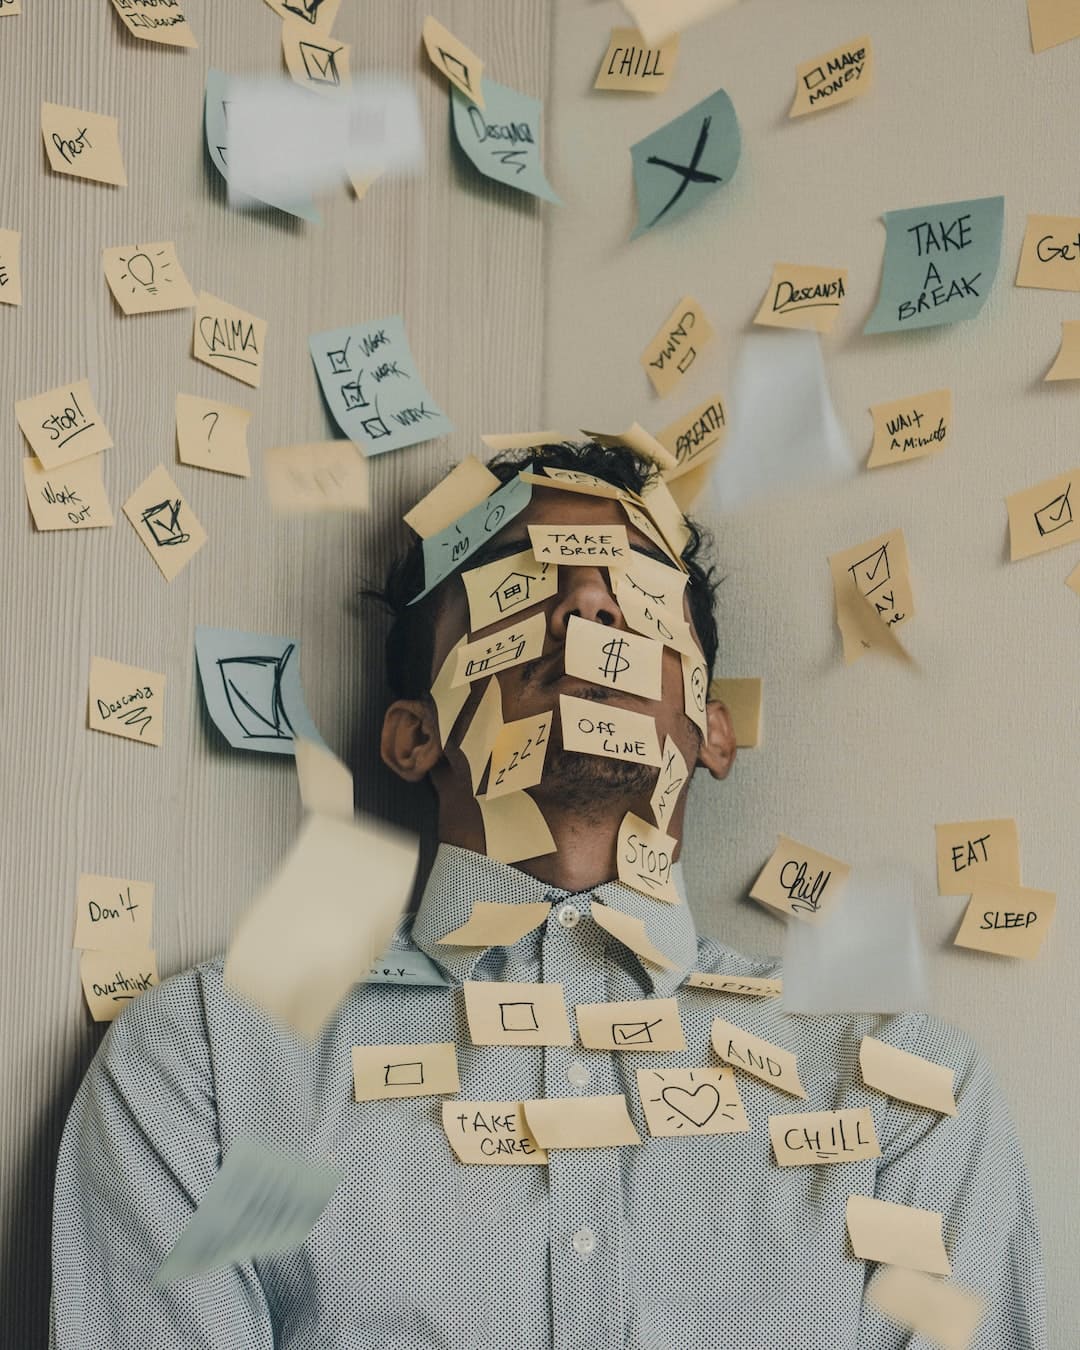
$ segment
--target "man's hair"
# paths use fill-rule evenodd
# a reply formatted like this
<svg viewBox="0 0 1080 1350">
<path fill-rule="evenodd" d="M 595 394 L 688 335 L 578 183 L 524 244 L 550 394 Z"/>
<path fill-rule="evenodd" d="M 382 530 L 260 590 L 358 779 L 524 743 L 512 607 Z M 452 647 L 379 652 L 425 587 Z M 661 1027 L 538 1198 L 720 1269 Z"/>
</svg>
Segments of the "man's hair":
<svg viewBox="0 0 1080 1350">
<path fill-rule="evenodd" d="M 385 648 L 386 680 L 395 698 L 419 699 L 428 695 L 432 676 L 434 627 L 445 581 L 415 605 L 408 602 L 424 588 L 423 540 L 417 539 L 406 553 L 391 563 L 382 590 L 369 590 L 366 595 L 382 602 L 392 617 Z M 653 461 L 624 446 L 609 447 L 590 441 L 554 443 L 501 453 L 486 466 L 503 484 L 531 465 L 535 470 L 546 466 L 588 473 L 614 486 L 640 494 L 660 471 Z M 712 536 L 690 518 L 685 518 L 689 536 L 681 555 L 688 572 L 686 593 L 693 622 L 711 679 L 718 643 L 714 603 L 719 582 L 711 558 Z"/>
</svg>

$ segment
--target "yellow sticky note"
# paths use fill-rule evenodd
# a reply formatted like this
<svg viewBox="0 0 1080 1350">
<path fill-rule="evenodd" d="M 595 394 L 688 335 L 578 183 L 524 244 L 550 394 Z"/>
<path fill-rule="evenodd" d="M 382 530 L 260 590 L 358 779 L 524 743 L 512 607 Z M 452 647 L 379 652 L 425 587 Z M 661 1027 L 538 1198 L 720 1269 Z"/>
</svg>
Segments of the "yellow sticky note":
<svg viewBox="0 0 1080 1350">
<path fill-rule="evenodd" d="M 405 523 L 422 538 L 428 538 L 441 532 L 483 501 L 501 486 L 500 480 L 475 457 L 470 454 L 457 465 L 403 517 Z"/>
<path fill-rule="evenodd" d="M 716 11 L 730 6 L 735 0 L 623 0 L 624 6 L 630 13 L 645 40 L 649 42 L 657 42 L 678 31 L 682 31 Z"/>
<path fill-rule="evenodd" d="M 297 735 L 294 740 L 294 755 L 302 804 L 307 812 L 352 821 L 354 814 L 354 788 L 353 777 L 347 766 L 325 746 Z"/>
<path fill-rule="evenodd" d="M 950 1115 L 957 1114 L 954 1092 L 954 1074 L 953 1070 L 869 1036 L 863 1036 L 860 1043 L 860 1067 L 863 1080 L 868 1087 L 899 1100 Z"/>
<path fill-rule="evenodd" d="M 622 1094 L 530 1100 L 523 1103 L 527 1122 L 538 1142 L 543 1148 L 616 1146 L 641 1143 L 640 1138 L 629 1115 L 626 1097 Z"/>
<path fill-rule="evenodd" d="M 177 394 L 175 403 L 178 455 L 181 462 L 194 466 L 243 477 L 250 477 L 250 464 L 246 436 L 251 413 L 243 408 L 196 396 Z"/>
<path fill-rule="evenodd" d="M 663 607 L 644 594 L 635 577 L 628 572 L 613 572 L 614 593 L 624 619 L 631 629 L 681 653 L 696 657 L 701 653 L 689 623 L 683 616 L 681 610 L 675 611 Z M 681 577 L 686 575 L 670 568 L 674 574 Z"/>
<path fill-rule="evenodd" d="M 872 1113 L 867 1107 L 839 1111 L 805 1112 L 769 1116 L 768 1126 L 776 1163 L 781 1166 L 835 1164 L 879 1157 L 881 1153 Z"/>
<path fill-rule="evenodd" d="M 154 888 L 153 883 L 93 874 L 81 874 L 78 879 L 76 903 L 76 925 L 72 944 L 74 948 L 108 951 L 148 948 L 151 940 Z"/>
<path fill-rule="evenodd" d="M 593 902 L 590 907 L 590 913 L 595 922 L 638 956 L 647 962 L 665 969 L 675 969 L 674 964 L 649 936 L 643 920 L 598 902 Z"/>
<path fill-rule="evenodd" d="M 1051 367 L 1044 377 L 1045 382 L 1066 379 L 1080 379 L 1080 321 L 1062 321 L 1062 335 L 1059 351 Z"/>
<path fill-rule="evenodd" d="M 614 500 L 622 500 L 629 495 L 627 490 L 609 483 L 593 475 L 577 470 L 560 469 L 546 464 L 539 473 L 521 472 L 520 477 L 533 485 L 580 495 L 594 496 Z"/>
<path fill-rule="evenodd" d="M 180 0 L 112 0 L 113 6 L 125 30 L 137 38 L 187 48 L 196 48 L 198 44 L 184 14 Z"/>
<path fill-rule="evenodd" d="M 674 1137 L 748 1132 L 750 1128 L 732 1070 L 713 1066 L 692 1068 L 636 1069 L 637 1087 L 650 1135 L 657 1137 Z"/>
<path fill-rule="evenodd" d="M 567 695 L 560 695 L 560 717 L 563 747 L 567 750 L 661 767 L 661 753 L 654 719 L 649 716 Z"/>
<path fill-rule="evenodd" d="M 682 752 L 670 736 L 666 736 L 662 754 L 662 763 L 655 787 L 650 799 L 650 806 L 657 828 L 662 831 L 666 831 L 680 797 L 689 779 L 689 772 Z"/>
<path fill-rule="evenodd" d="M 604 567 L 613 563 L 622 567 L 630 553 L 625 526 L 615 525 L 588 527 L 577 525 L 530 525 L 528 529 L 533 552 L 538 561 L 548 561 L 561 565 L 578 565 Z"/>
<path fill-rule="evenodd" d="M 582 428 L 582 435 L 608 448 L 630 448 L 645 458 L 651 459 L 660 466 L 662 470 L 673 470 L 677 462 L 674 457 L 660 441 L 635 421 L 626 431 L 618 433 L 605 433 Z"/>
<path fill-rule="evenodd" d="M 477 798 L 483 822 L 485 838 L 485 851 L 488 856 L 505 863 L 514 863 L 538 856 L 544 856 L 556 850 L 555 841 L 540 809 L 526 791 L 517 791 L 491 800 L 481 797 Z"/>
<path fill-rule="evenodd" d="M 253 387 L 260 387 L 267 326 L 266 322 L 206 292 L 200 292 L 197 298 L 193 337 L 193 357 Z"/>
<path fill-rule="evenodd" d="M 519 553 L 461 572 L 469 607 L 469 625 L 472 632 L 481 630 L 551 597 L 558 590 L 558 570 L 554 563 L 537 561 L 530 548 Z"/>
<path fill-rule="evenodd" d="M 50 471 L 44 468 L 36 457 L 30 456 L 23 459 L 24 485 L 36 528 L 40 531 L 111 527 L 115 522 L 102 477 L 102 455 L 94 455 Z"/>
<path fill-rule="evenodd" d="M 501 705 L 501 690 L 497 679 L 491 678 L 459 743 L 459 747 L 470 768 L 473 794 L 478 792 L 489 760 L 492 748 L 503 724 Z M 466 683 L 460 687 L 467 696 L 471 687 Z M 460 652 L 464 644 L 459 644 L 455 651 Z"/>
<path fill-rule="evenodd" d="M 609 43 L 602 60 L 593 88 L 599 90 L 633 91 L 650 93 L 661 92 L 668 87 L 677 62 L 679 40 L 676 34 L 655 45 L 645 43 L 637 29 L 630 27 L 618 27 L 612 29 Z"/>
<path fill-rule="evenodd" d="M 187 501 L 163 465 L 159 465 L 123 504 L 123 509 L 133 527 L 167 581 L 174 579 L 206 541 L 206 534 Z"/>
<path fill-rule="evenodd" d="M 873 421 L 873 441 L 867 464 L 868 469 L 904 462 L 937 453 L 946 447 L 952 424 L 952 395 L 949 389 L 940 389 L 923 394 L 872 406 L 870 410 Z"/>
<path fill-rule="evenodd" d="M 627 812 L 620 826 L 617 843 L 618 876 L 623 883 L 648 896 L 674 904 L 682 903 L 672 877 L 673 855 L 679 841 L 631 812 Z"/>
<path fill-rule="evenodd" d="M 637 502 L 631 501 L 624 496 L 620 498 L 620 505 L 630 523 L 642 534 L 656 544 L 659 549 L 668 555 L 676 566 L 685 571 L 686 567 L 681 558 L 680 551 L 672 546 L 647 511 Z M 625 562 L 617 565 L 625 566 Z"/>
<path fill-rule="evenodd" d="M 1080 540 L 1080 500 L 1074 510 L 1071 494 L 1074 479 L 1079 471 L 1070 471 L 1008 496 L 1006 500 L 1009 522 L 1011 561 L 1019 560 Z"/>
<path fill-rule="evenodd" d="M 712 1021 L 711 1038 L 713 1047 L 719 1058 L 739 1068 L 766 1083 L 799 1098 L 806 1098 L 797 1070 L 796 1056 L 791 1052 L 754 1035 L 720 1018 Z"/>
<path fill-rule="evenodd" d="M 896 529 L 830 556 L 829 562 L 837 608 L 837 621 L 843 641 L 845 661 L 850 663 L 863 655 L 868 642 L 862 617 L 876 615 L 881 626 L 892 631 L 914 616 L 914 605 L 906 543 L 902 530 Z M 857 604 L 856 594 L 864 598 L 872 608 L 872 613 Z"/>
<path fill-rule="evenodd" d="M 265 0 L 266 4 L 284 21 L 298 19 L 314 33 L 328 33 L 332 28 L 341 4 L 341 0 Z"/>
<path fill-rule="evenodd" d="M 796 94 L 788 116 L 793 118 L 851 101 L 868 91 L 872 85 L 873 71 L 873 53 L 870 37 L 864 36 L 803 62 L 796 68 Z"/>
<path fill-rule="evenodd" d="M 568 621 L 564 653 L 565 674 L 591 683 L 653 700 L 661 699 L 663 644 L 650 638 L 571 615 Z"/>
<path fill-rule="evenodd" d="M 756 748 L 761 742 L 762 729 L 763 683 L 762 678 L 719 677 L 710 682 L 708 700 L 724 703 L 731 718 L 738 748 Z"/>
<path fill-rule="evenodd" d="M 302 19 L 292 18 L 283 21 L 281 33 L 283 56 L 287 70 L 295 82 L 317 94 L 335 94 L 350 82 L 350 45 L 333 39 L 324 33 L 313 33 L 310 25 Z"/>
<path fill-rule="evenodd" d="M 425 19 L 422 28 L 422 36 L 429 58 L 434 66 L 443 73 L 458 90 L 480 108 L 484 109 L 482 86 L 483 63 L 480 57 L 429 14 Z"/>
<path fill-rule="evenodd" d="M 196 303 L 195 296 L 176 255 L 175 244 L 170 241 L 105 248 L 102 253 L 103 267 L 107 283 L 120 309 L 127 315 L 164 311 L 193 307 Z"/>
<path fill-rule="evenodd" d="M 714 335 L 714 331 L 699 303 L 690 296 L 685 296 L 675 307 L 643 352 L 640 361 L 657 394 L 662 397 L 677 387 L 694 366 L 701 352 Z"/>
<path fill-rule="evenodd" d="M 1018 884 L 1021 880 L 1018 833 L 1015 819 L 995 819 L 990 820 L 955 822 L 935 826 L 939 893 L 943 895 L 968 894 L 984 880 Z"/>
<path fill-rule="evenodd" d="M 93 1019 L 100 1022 L 114 1020 L 135 997 L 159 982 L 155 952 L 147 948 L 126 948 L 122 950 L 83 950 L 80 959 L 80 973 L 85 997 Z"/>
<path fill-rule="evenodd" d="M 810 922 L 819 922 L 846 887 L 851 869 L 848 864 L 780 834 L 774 852 L 755 881 L 750 893 L 752 897 L 786 915 Z"/>
<path fill-rule="evenodd" d="M 537 658 L 542 654 L 547 625 L 546 614 L 538 613 L 463 645 L 459 651 L 455 684 L 466 684 L 494 673 Z"/>
<path fill-rule="evenodd" d="M 47 156 L 53 171 L 117 186 L 127 186 L 127 179 L 119 141 L 118 120 L 114 117 L 49 103 L 42 103 L 41 128 Z"/>
<path fill-rule="evenodd" d="M 854 1194 L 848 1197 L 846 1212 L 847 1229 L 853 1252 L 857 1258 L 947 1276 L 951 1269 L 942 1238 L 942 1217 L 940 1213 Z"/>
<path fill-rule="evenodd" d="M 347 176 L 355 197 L 358 201 L 363 199 L 374 182 L 381 176 L 381 171 L 368 175 L 359 175 L 347 169 Z"/>
<path fill-rule="evenodd" d="M 662 534 L 670 551 L 682 567 L 681 553 L 690 540 L 690 532 L 681 509 L 662 475 L 650 480 L 643 489 L 640 500 L 641 507 L 647 512 Z M 623 502 L 624 512 L 627 505 Z"/>
<path fill-rule="evenodd" d="M 553 713 L 547 712 L 536 716 L 504 723 L 491 748 L 490 774 L 485 799 L 489 801 L 513 792 L 536 786 L 542 779 Z"/>
<path fill-rule="evenodd" d="M 113 441 L 96 406 L 87 379 L 59 386 L 42 394 L 14 402 L 16 417 L 31 448 L 43 466 L 50 470 L 111 448 Z"/>
<path fill-rule="evenodd" d="M 439 1043 L 352 1046 L 352 1053 L 355 1101 L 370 1101 L 454 1093 L 460 1090 L 455 1044 Z"/>
<path fill-rule="evenodd" d="M 925 1273 L 893 1266 L 880 1268 L 866 1291 L 866 1299 L 890 1320 L 915 1332 L 920 1339 L 925 1338 L 941 1350 L 969 1350 L 984 1312 L 984 1301 L 980 1296 L 953 1285 L 949 1285 Z"/>
<path fill-rule="evenodd" d="M 350 440 L 333 440 L 322 442 L 270 448 L 263 452 L 263 480 L 271 508 L 280 515 L 366 512 L 370 503 L 369 468 L 366 458 Z"/>
<path fill-rule="evenodd" d="M 1080 217 L 1044 215 L 1029 215 L 1015 282 L 1015 286 L 1070 291 L 1080 290 Z"/>
<path fill-rule="evenodd" d="M 459 715 L 468 700 L 472 689 L 471 685 L 458 686 L 454 684 L 457 669 L 458 653 L 465 641 L 465 634 L 458 641 L 445 657 L 432 684 L 430 694 L 435 705 L 441 744 L 445 747 Z M 474 778 L 473 789 L 475 793 L 479 785 L 479 775 Z M 498 681 L 492 680 L 496 690 L 495 697 L 498 697 Z M 501 723 L 501 702 L 499 719 Z"/>
<path fill-rule="evenodd" d="M 501 433 L 492 433 L 482 434 L 480 438 L 483 444 L 489 449 L 496 452 L 529 448 L 560 443 L 567 439 L 563 431 L 549 429 L 533 432 Z M 551 471 L 545 468 L 545 473 L 552 477 Z M 572 473 L 575 471 L 559 471 Z"/>
<path fill-rule="evenodd" d="M 1072 0 L 1028 0 L 1028 10 L 1033 53 L 1038 53 L 1052 47 L 1080 37 L 1080 13 Z"/>
<path fill-rule="evenodd" d="M 8 17 L 22 14 L 21 0 L 0 0 L 0 17 Z"/>
<path fill-rule="evenodd" d="M 539 1146 L 528 1128 L 522 1102 L 492 1102 L 455 1100 L 442 1103 L 442 1124 L 452 1150 L 460 1162 L 470 1164 L 514 1165 L 519 1164 L 545 1164 L 549 1160 L 546 1151 Z"/>
<path fill-rule="evenodd" d="M 551 904 L 545 901 L 516 903 L 506 903 L 474 900 L 467 922 L 439 939 L 444 945 L 481 947 L 498 946 L 513 946 L 526 935 L 545 923 L 551 912 Z"/>
<path fill-rule="evenodd" d="M 684 709 L 687 717 L 697 725 L 704 739 L 708 739 L 707 703 L 709 682 L 708 669 L 702 656 L 698 650 L 693 653 L 681 652 L 684 696 Z"/>
<path fill-rule="evenodd" d="M 712 461 L 722 448 L 727 429 L 726 412 L 722 396 L 716 395 L 698 405 L 688 413 L 670 423 L 657 433 L 657 440 L 676 458 L 677 467 L 665 474 L 669 483 L 701 465 Z"/>
<path fill-rule="evenodd" d="M 676 999 L 662 998 L 588 1004 L 578 1004 L 575 1009 L 578 1036 L 584 1048 L 644 1052 L 679 1051 L 687 1048 Z"/>
<path fill-rule="evenodd" d="M 1005 956 L 1032 959 L 1036 957 L 1046 936 L 1056 908 L 1055 893 L 999 882 L 981 881 L 975 887 L 954 941 L 956 945 Z"/>
<path fill-rule="evenodd" d="M 831 332 L 846 294 L 847 269 L 787 263 L 776 263 L 768 287 L 753 322 L 760 325 L 812 330 L 821 333 Z"/>
<path fill-rule="evenodd" d="M 682 617 L 684 612 L 683 599 L 687 582 L 687 574 L 671 564 L 638 552 L 632 552 L 620 570 L 613 569 L 613 580 L 617 586 L 636 594 L 639 599 L 667 615 Z"/>
<path fill-rule="evenodd" d="M 685 984 L 691 987 L 711 990 L 715 992 L 743 995 L 754 997 L 774 997 L 782 994 L 782 980 L 763 977 L 737 976 L 727 976 L 716 973 L 694 971 L 687 976 Z"/>
<path fill-rule="evenodd" d="M 562 984 L 465 980 L 463 988 L 471 1042 L 475 1045 L 570 1045 L 572 1041 Z"/>
<path fill-rule="evenodd" d="M 88 719 L 89 728 L 160 747 L 163 739 L 165 675 L 99 657 L 93 657 L 90 665 Z"/>
<path fill-rule="evenodd" d="M 0 229 L 0 303 L 19 305 L 22 299 L 20 257 L 21 234 L 18 230 Z"/>
</svg>

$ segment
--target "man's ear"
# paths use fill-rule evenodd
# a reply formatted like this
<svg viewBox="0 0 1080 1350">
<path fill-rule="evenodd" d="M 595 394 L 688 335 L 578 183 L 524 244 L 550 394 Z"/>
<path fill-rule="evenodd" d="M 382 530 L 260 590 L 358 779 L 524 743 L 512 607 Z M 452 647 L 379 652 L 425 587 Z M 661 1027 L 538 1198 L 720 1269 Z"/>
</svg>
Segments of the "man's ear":
<svg viewBox="0 0 1080 1350">
<path fill-rule="evenodd" d="M 709 701 L 706 706 L 707 736 L 701 738 L 697 763 L 709 771 L 712 777 L 719 780 L 726 777 L 736 757 L 736 739 L 732 720 L 726 705 L 719 701 Z"/>
<path fill-rule="evenodd" d="M 443 748 L 434 709 L 430 702 L 422 700 L 397 700 L 387 708 L 382 729 L 380 751 L 383 762 L 402 779 L 409 782 L 421 782 L 442 758 Z"/>
</svg>

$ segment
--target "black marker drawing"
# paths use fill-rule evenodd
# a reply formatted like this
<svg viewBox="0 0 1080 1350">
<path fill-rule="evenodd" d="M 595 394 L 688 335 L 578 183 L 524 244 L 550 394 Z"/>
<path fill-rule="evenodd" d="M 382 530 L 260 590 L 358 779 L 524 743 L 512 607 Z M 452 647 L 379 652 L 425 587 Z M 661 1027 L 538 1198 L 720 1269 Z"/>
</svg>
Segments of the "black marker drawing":
<svg viewBox="0 0 1080 1350">
<path fill-rule="evenodd" d="M 518 571 L 510 571 L 489 594 L 489 598 L 494 599 L 501 614 L 509 609 L 517 608 L 528 602 L 530 588 L 536 582 L 537 578 Z"/>
<path fill-rule="evenodd" d="M 127 272 L 121 274 L 120 280 L 132 282 L 130 294 L 144 292 L 151 295 L 158 294 L 158 281 L 171 285 L 173 279 L 165 274 L 171 267 L 170 263 L 155 262 L 146 251 L 137 251 L 119 261 L 127 268 Z M 159 250 L 154 256 L 159 260 L 166 257 L 166 250 Z"/>
<path fill-rule="evenodd" d="M 888 582 L 891 575 L 888 554 L 888 545 L 884 544 L 848 569 L 862 594 L 868 596 Z"/>
<path fill-rule="evenodd" d="M 324 0 L 283 0 L 283 8 L 291 13 L 313 25 L 317 22 L 318 12 Z"/>
<path fill-rule="evenodd" d="M 153 543 L 158 547 L 170 546 L 184 544 L 190 540 L 190 535 L 183 530 L 179 518 L 182 503 L 182 499 L 164 501 L 143 510 L 141 519 Z"/>
<path fill-rule="evenodd" d="M 392 434 L 391 430 L 378 412 L 378 403 L 376 399 L 376 415 L 361 421 L 362 434 L 370 440 L 377 440 Z"/>
<path fill-rule="evenodd" d="M 668 1084 L 662 1088 L 657 1096 L 649 1100 L 655 1103 L 661 1102 L 674 1113 L 666 1117 L 665 1123 L 673 1124 L 677 1130 L 684 1130 L 688 1123 L 698 1129 L 703 1129 L 718 1111 L 724 1119 L 734 1121 L 738 1118 L 732 1113 L 739 1103 L 732 1101 L 722 1101 L 718 1088 L 710 1080 L 698 1084 L 692 1089 L 676 1084 Z M 687 1075 L 688 1082 L 695 1083 L 692 1069 Z M 656 1071 L 655 1075 L 660 1082 L 665 1082 L 664 1075 Z M 722 1106 L 730 1109 L 720 1111 Z"/>
<path fill-rule="evenodd" d="M 677 362 L 677 368 L 680 373 L 685 373 L 696 358 L 696 349 L 691 346 Z"/>
<path fill-rule="evenodd" d="M 301 40 L 299 48 L 308 80 L 313 83 L 335 86 L 340 86 L 340 77 L 336 63 L 336 57 L 341 48 L 334 49 Z"/>
<path fill-rule="evenodd" d="M 384 1069 L 384 1086 L 419 1086 L 424 1084 L 423 1061 L 403 1062 L 386 1065 Z"/>
<path fill-rule="evenodd" d="M 473 88 L 468 66 L 458 58 L 447 52 L 439 46 L 437 49 L 445 71 L 451 79 L 463 85 L 471 92 Z M 457 68 L 456 72 L 451 70 L 451 65 Z"/>
<path fill-rule="evenodd" d="M 209 411 L 203 415 L 201 420 L 205 422 L 211 417 L 215 419 L 207 434 L 207 442 L 208 448 L 213 433 L 216 428 L 220 415 L 215 411 Z"/>
<path fill-rule="evenodd" d="M 351 339 L 351 334 L 343 348 L 331 350 L 327 352 L 328 359 L 330 363 L 331 373 L 338 374 L 351 373 L 351 368 L 348 362 L 348 349 Z"/>
<path fill-rule="evenodd" d="M 650 1022 L 646 1021 L 620 1022 L 613 1023 L 611 1028 L 612 1040 L 616 1045 L 640 1045 L 653 1043 L 652 1029 L 663 1022 L 663 1018 L 657 1018 Z"/>
<path fill-rule="evenodd" d="M 281 689 L 285 668 L 295 648 L 291 642 L 279 656 L 243 656 L 219 658 L 216 663 L 219 669 L 228 706 L 245 739 L 294 740 L 294 730 L 285 709 Z"/>
<path fill-rule="evenodd" d="M 505 640 L 500 638 L 485 648 L 483 657 L 471 658 L 465 664 L 465 679 L 470 680 L 500 668 L 512 665 L 522 657 L 527 641 L 526 636 L 511 632 Z"/>
<path fill-rule="evenodd" d="M 667 168 L 680 175 L 682 180 L 672 196 L 649 223 L 650 226 L 656 223 L 681 197 L 691 182 L 700 183 L 718 183 L 722 181 L 721 176 L 697 169 L 707 143 L 712 117 L 707 115 L 703 120 L 689 165 L 681 165 L 654 155 L 648 156 L 646 162 Z"/>
<path fill-rule="evenodd" d="M 52 414 L 41 423 L 42 429 L 48 431 L 51 440 L 58 442 L 57 450 L 82 432 L 97 425 L 84 414 L 73 390 L 66 395 L 71 403 L 61 412 Z"/>
<path fill-rule="evenodd" d="M 536 1016 L 535 1005 L 532 1001 L 499 1003 L 501 1025 L 503 1030 L 510 1031 L 539 1031 L 539 1024 Z"/>
<path fill-rule="evenodd" d="M 625 637 L 609 640 L 601 649 L 605 659 L 603 666 L 598 668 L 603 679 L 613 684 L 618 684 L 618 677 L 631 667 L 631 661 L 622 654 L 627 645 Z"/>
<path fill-rule="evenodd" d="M 1073 519 L 1071 504 L 1069 500 L 1071 489 L 1071 482 L 1066 491 L 1035 512 L 1034 518 L 1040 536 L 1044 536 L 1072 523 Z"/>
</svg>

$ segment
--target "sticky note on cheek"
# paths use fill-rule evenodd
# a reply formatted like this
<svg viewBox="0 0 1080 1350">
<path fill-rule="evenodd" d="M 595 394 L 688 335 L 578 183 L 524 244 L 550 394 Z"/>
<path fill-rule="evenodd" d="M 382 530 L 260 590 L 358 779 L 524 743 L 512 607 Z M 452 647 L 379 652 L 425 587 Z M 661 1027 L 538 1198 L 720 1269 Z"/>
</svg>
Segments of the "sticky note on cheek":
<svg viewBox="0 0 1080 1350">
<path fill-rule="evenodd" d="M 970 894 L 975 887 L 986 881 L 994 881 L 1018 885 L 1021 881 L 1018 833 L 1015 819 L 994 819 L 990 820 L 958 822 L 936 825 L 938 888 L 941 895 Z"/>
</svg>

